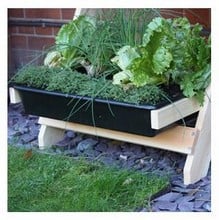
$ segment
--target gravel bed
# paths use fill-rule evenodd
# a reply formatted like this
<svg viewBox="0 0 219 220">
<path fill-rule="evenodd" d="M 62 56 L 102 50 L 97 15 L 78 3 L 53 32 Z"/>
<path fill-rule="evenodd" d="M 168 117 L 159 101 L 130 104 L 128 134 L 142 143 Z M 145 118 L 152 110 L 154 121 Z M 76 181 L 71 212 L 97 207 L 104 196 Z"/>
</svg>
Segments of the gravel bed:
<svg viewBox="0 0 219 220">
<path fill-rule="evenodd" d="M 45 153 L 54 154 L 63 154 L 72 157 L 84 157 L 89 160 L 97 160 L 107 165 L 128 169 L 134 169 L 144 173 L 154 173 L 158 175 L 167 175 L 170 179 L 170 187 L 159 196 L 157 196 L 150 201 L 150 208 L 141 207 L 135 211 L 147 212 L 151 211 L 155 212 L 160 211 L 167 211 L 176 212 L 180 211 L 185 212 L 211 212 L 211 171 L 209 167 L 208 175 L 195 184 L 185 185 L 183 183 L 183 169 L 186 157 L 185 155 L 167 151 L 114 140 L 92 136 L 71 131 L 65 131 L 64 137 L 51 148 L 44 150 Z M 38 123 L 38 117 L 24 114 L 23 106 L 20 104 L 9 104 L 8 111 L 8 143 L 19 147 L 34 148 L 38 148 L 38 142 L 37 140 L 40 126 Z"/>
</svg>

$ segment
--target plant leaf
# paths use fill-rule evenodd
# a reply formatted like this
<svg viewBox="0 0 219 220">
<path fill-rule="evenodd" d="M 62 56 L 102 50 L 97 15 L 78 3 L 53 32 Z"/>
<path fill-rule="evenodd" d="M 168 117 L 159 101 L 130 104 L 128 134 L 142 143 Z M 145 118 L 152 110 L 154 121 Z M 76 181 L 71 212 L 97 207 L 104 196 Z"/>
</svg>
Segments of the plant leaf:
<svg viewBox="0 0 219 220">
<path fill-rule="evenodd" d="M 77 57 L 81 57 L 83 54 L 81 50 L 79 50 L 79 46 L 80 47 L 82 43 L 86 42 L 87 46 L 88 46 L 90 41 L 90 37 L 95 30 L 96 26 L 96 22 L 94 18 L 86 16 L 79 16 L 77 19 L 73 20 L 67 24 L 63 25 L 59 31 L 56 37 L 56 40 L 57 50 L 61 52 L 64 59 L 63 60 L 63 64 L 66 66 L 71 66 L 72 64 L 72 59 L 76 58 Z"/>
<path fill-rule="evenodd" d="M 162 46 L 160 47 L 159 47 L 156 51 L 153 56 L 153 69 L 155 73 L 160 74 L 161 74 L 167 70 L 170 66 L 170 64 L 173 59 L 172 55 L 169 51 L 169 50 Z"/>
<path fill-rule="evenodd" d="M 133 60 L 141 56 L 137 53 L 137 52 L 135 48 L 132 47 L 127 45 L 127 46 L 122 47 L 116 54 L 118 54 L 113 58 L 111 60 L 112 62 L 117 64 L 122 70 L 126 70 L 130 64 L 131 64 Z"/>
<path fill-rule="evenodd" d="M 113 76 L 113 84 L 116 85 L 120 85 L 125 84 L 129 82 L 131 77 L 132 77 L 132 73 L 128 70 L 123 70 L 125 71 L 122 71 L 118 73 Z"/>
</svg>

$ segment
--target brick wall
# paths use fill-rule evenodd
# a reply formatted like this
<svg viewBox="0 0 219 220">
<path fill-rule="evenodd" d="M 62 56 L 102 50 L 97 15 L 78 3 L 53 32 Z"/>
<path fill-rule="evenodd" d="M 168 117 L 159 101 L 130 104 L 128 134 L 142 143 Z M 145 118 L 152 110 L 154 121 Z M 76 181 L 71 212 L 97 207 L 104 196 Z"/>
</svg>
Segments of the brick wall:
<svg viewBox="0 0 219 220">
<path fill-rule="evenodd" d="M 9 67 L 9 75 L 11 75 L 19 68 L 25 64 L 31 61 L 35 58 L 40 56 L 44 50 L 48 48 L 54 44 L 54 37 L 57 33 L 61 26 L 65 23 L 69 22 L 73 18 L 75 9 L 8 9 L 8 39 L 9 55 L 8 59 Z"/>
<path fill-rule="evenodd" d="M 8 19 L 9 23 L 8 32 L 8 39 L 9 55 L 8 59 L 9 63 L 9 76 L 13 74 L 18 68 L 32 60 L 42 53 L 42 51 L 54 44 L 54 37 L 58 31 L 62 24 L 66 23 L 72 19 L 74 15 L 75 9 L 59 9 L 54 8 L 50 9 L 8 9 Z M 163 12 L 163 16 L 167 17 L 171 17 L 172 15 L 185 16 L 189 18 L 192 23 L 198 22 L 205 26 L 206 29 L 210 29 L 211 25 L 211 13 L 210 9 L 166 9 L 161 11 Z"/>
</svg>

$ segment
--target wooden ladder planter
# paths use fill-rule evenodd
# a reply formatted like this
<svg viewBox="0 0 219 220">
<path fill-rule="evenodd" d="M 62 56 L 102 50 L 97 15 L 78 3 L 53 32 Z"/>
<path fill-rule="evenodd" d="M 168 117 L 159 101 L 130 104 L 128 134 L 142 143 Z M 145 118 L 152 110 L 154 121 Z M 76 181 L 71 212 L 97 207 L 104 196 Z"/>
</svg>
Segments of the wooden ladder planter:
<svg viewBox="0 0 219 220">
<path fill-rule="evenodd" d="M 198 116 L 196 124 L 194 128 L 183 126 L 173 126 L 165 130 L 154 137 L 150 137 L 112 130 L 106 129 L 75 123 L 43 117 L 39 117 L 39 123 L 41 126 L 38 138 L 39 148 L 44 149 L 54 144 L 62 138 L 66 129 L 97 136 L 123 141 L 156 148 L 172 151 L 184 154 L 188 155 L 187 156 L 183 171 L 184 177 L 184 184 L 188 185 L 196 182 L 207 174 L 211 157 L 211 114 L 210 91 L 210 86 L 206 91 L 206 95 L 204 104 L 201 108 L 194 99 L 185 98 L 163 108 L 151 111 L 151 127 L 154 129 L 160 129 L 180 119 L 198 111 Z M 91 15 L 96 14 L 96 9 L 87 9 L 77 8 L 73 19 L 76 19 L 80 15 L 87 14 Z M 12 103 L 16 103 L 21 102 L 19 92 L 12 88 L 10 88 L 10 97 Z"/>
<path fill-rule="evenodd" d="M 206 91 L 206 95 L 204 104 L 199 110 L 197 121 L 194 128 L 190 127 L 176 125 L 168 128 L 153 137 L 150 137 L 112 130 L 90 126 L 43 117 L 39 117 L 39 123 L 41 126 L 38 138 L 39 146 L 40 149 L 44 149 L 54 144 L 62 138 L 66 129 L 97 136 L 133 143 L 176 152 L 188 155 L 187 156 L 183 171 L 184 175 L 184 184 L 188 184 L 195 183 L 207 174 L 210 162 L 211 128 L 211 114 L 210 91 L 210 86 Z M 197 111 L 197 105 L 190 99 L 183 99 L 167 107 L 165 107 L 151 112 L 152 118 L 151 125 L 152 123 L 153 128 L 161 128 L 174 121 L 178 120 L 179 116 L 179 112 L 176 109 L 180 110 L 180 114 L 182 117 Z M 10 88 L 10 97 L 12 103 L 22 102 L 18 92 L 14 88 Z M 189 108 L 193 110 L 188 111 Z"/>
</svg>

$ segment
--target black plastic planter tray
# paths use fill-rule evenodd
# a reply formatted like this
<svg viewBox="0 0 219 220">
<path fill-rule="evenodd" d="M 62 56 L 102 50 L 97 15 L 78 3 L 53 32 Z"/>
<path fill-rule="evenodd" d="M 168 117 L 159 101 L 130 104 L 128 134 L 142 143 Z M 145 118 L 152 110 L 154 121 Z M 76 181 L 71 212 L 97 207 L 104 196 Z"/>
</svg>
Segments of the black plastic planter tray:
<svg viewBox="0 0 219 220">
<path fill-rule="evenodd" d="M 40 116 L 82 124 L 92 126 L 131 133 L 141 135 L 153 137 L 160 131 L 151 128 L 151 111 L 162 107 L 168 104 L 164 102 L 157 105 L 138 105 L 120 102 L 106 100 L 79 96 L 75 95 L 68 95 L 56 92 L 52 92 L 15 85 L 12 86 L 19 92 L 26 114 L 30 114 Z"/>
</svg>

